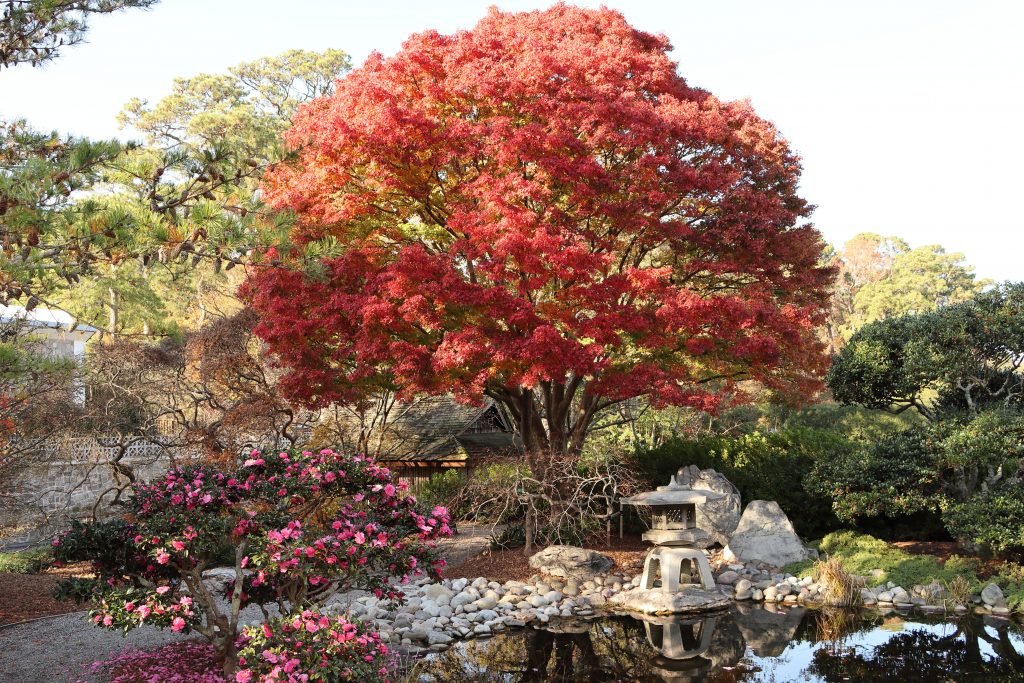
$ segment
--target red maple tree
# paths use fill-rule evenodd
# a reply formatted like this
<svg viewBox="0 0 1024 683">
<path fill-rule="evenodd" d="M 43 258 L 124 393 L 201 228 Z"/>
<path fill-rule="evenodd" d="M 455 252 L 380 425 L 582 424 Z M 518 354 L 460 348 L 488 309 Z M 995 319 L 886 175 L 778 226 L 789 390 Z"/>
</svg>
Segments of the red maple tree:
<svg viewBox="0 0 1024 683">
<path fill-rule="evenodd" d="M 243 291 L 262 318 L 257 330 L 287 372 L 281 387 L 310 406 L 354 400 L 385 387 L 407 395 L 448 392 L 469 401 L 493 397 L 515 417 L 531 466 L 579 453 L 596 413 L 618 402 L 645 395 L 656 405 L 682 405 L 712 411 L 746 379 L 791 394 L 816 388 L 825 361 L 815 328 L 823 320 L 832 270 L 821 263 L 823 241 L 805 220 L 812 208 L 796 193 L 801 163 L 772 125 L 755 114 L 748 102 L 724 102 L 678 76 L 667 38 L 637 31 L 618 12 L 558 5 L 546 11 L 507 14 L 493 9 L 475 28 L 448 36 L 430 31 L 412 36 L 393 58 L 374 55 L 338 83 L 336 94 L 305 105 L 286 137 L 299 160 L 273 170 L 266 179 L 266 199 L 298 216 L 293 238 L 298 252 L 310 241 L 335 240 L 341 254 L 324 260 L 321 274 L 270 268 L 250 278 Z"/>
</svg>

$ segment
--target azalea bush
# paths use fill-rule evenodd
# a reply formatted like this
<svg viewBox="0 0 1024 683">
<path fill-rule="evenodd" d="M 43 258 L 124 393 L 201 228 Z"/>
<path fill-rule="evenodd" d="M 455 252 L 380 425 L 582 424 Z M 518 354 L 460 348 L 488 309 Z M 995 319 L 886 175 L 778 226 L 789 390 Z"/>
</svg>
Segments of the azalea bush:
<svg viewBox="0 0 1024 683">
<path fill-rule="evenodd" d="M 265 456 L 254 451 L 241 467 L 230 472 L 203 465 L 174 468 L 153 482 L 134 485 L 124 519 L 74 524 L 53 542 L 57 561 L 91 561 L 96 578 L 65 580 L 59 590 L 65 596 L 95 604 L 89 616 L 96 625 L 127 631 L 144 623 L 185 633 L 196 632 L 210 640 L 226 675 L 233 679 L 238 663 L 240 609 L 259 604 L 269 624 L 267 605 L 276 605 L 280 615 L 304 614 L 338 591 L 364 588 L 398 603 L 404 598 L 399 585 L 423 573 L 437 579 L 443 564 L 432 542 L 438 537 L 451 534 L 446 508 L 422 511 L 403 483 L 395 483 L 389 470 L 362 456 L 347 456 L 325 449 L 317 453 L 290 451 Z M 203 579 L 204 572 L 222 563 L 226 548 L 231 551 L 230 581 L 220 595 Z M 270 633 L 285 631 L 279 624 Z M 250 635 L 247 648 L 256 647 Z"/>
<path fill-rule="evenodd" d="M 234 679 L 240 683 L 306 683 L 320 681 L 359 681 L 364 682 L 386 680 L 390 662 L 387 646 L 381 642 L 379 635 L 341 617 L 330 617 L 311 610 L 305 610 L 298 614 L 272 620 L 259 627 L 246 629 L 243 639 L 245 644 L 239 653 L 239 668 Z"/>
</svg>

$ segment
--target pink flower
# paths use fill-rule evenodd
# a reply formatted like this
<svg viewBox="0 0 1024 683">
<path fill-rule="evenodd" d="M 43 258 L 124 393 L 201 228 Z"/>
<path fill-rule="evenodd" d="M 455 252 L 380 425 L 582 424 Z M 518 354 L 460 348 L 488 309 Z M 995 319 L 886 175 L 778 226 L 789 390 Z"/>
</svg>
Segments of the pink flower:
<svg viewBox="0 0 1024 683">
<path fill-rule="evenodd" d="M 107 615 L 105 616 L 104 616 L 102 621 L 103 625 L 108 627 L 112 625 L 113 621 L 113 619 L 111 615 Z"/>
<path fill-rule="evenodd" d="M 175 617 L 172 622 L 171 629 L 174 632 L 179 632 L 183 630 L 185 626 L 185 620 L 181 617 Z"/>
<path fill-rule="evenodd" d="M 239 683 L 249 683 L 252 678 L 252 672 L 248 670 L 241 670 L 236 673 L 235 680 Z"/>
<path fill-rule="evenodd" d="M 143 605 L 138 608 L 137 613 L 142 620 L 148 617 L 151 612 L 151 608 L 147 605 Z"/>
<path fill-rule="evenodd" d="M 162 595 L 166 594 L 171 589 L 167 586 L 159 586 L 156 590 L 157 594 Z"/>
<path fill-rule="evenodd" d="M 185 544 L 179 540 L 175 540 L 170 543 L 173 549 L 180 552 L 185 550 Z"/>
<path fill-rule="evenodd" d="M 166 552 L 162 550 L 157 553 L 156 558 L 157 562 L 162 565 L 169 563 L 170 555 Z"/>
</svg>

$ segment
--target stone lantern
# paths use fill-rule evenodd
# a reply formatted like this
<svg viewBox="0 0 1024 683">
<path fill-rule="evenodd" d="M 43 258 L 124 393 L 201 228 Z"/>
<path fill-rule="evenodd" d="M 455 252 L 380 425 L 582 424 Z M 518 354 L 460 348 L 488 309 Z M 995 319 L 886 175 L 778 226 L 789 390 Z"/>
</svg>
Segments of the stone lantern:
<svg viewBox="0 0 1024 683">
<path fill-rule="evenodd" d="M 650 511 L 652 522 L 651 528 L 643 534 L 643 539 L 655 545 L 645 557 L 641 588 L 645 590 L 652 589 L 657 578 L 661 579 L 662 592 L 671 593 L 680 591 L 683 585 L 697 583 L 707 590 L 716 589 L 709 562 L 701 548 L 710 537 L 709 533 L 696 527 L 696 507 L 709 501 L 723 498 L 724 494 L 702 489 L 694 489 L 680 481 L 678 473 L 668 485 L 623 499 L 622 503 Z"/>
</svg>

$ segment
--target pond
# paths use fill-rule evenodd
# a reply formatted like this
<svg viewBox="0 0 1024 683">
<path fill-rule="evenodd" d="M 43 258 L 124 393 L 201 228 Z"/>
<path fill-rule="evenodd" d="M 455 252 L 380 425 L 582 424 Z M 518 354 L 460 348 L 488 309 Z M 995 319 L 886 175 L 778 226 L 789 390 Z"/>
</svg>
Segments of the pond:
<svg viewBox="0 0 1024 683">
<path fill-rule="evenodd" d="M 610 617 L 597 620 L 552 622 L 542 629 L 525 628 L 487 639 L 463 642 L 442 653 L 433 654 L 416 663 L 408 679 L 425 683 L 634 681 L 644 683 L 768 681 L 1024 681 L 1024 629 L 1016 622 L 973 615 L 947 620 L 873 611 L 811 610 L 800 607 L 769 609 L 741 604 L 729 612 L 697 617 L 646 618 Z"/>
</svg>

